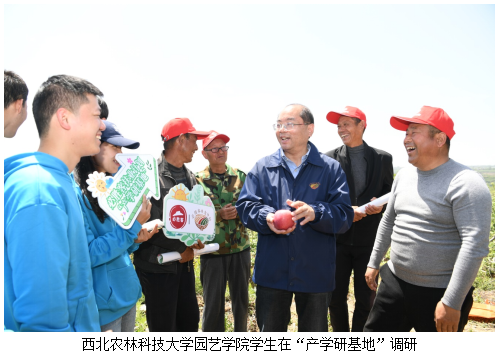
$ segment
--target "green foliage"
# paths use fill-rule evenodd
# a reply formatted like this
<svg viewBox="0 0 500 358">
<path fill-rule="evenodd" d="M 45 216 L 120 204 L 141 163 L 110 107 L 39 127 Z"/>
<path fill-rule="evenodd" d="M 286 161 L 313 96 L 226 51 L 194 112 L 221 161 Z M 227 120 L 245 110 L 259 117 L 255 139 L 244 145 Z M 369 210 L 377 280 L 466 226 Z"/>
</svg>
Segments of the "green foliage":
<svg viewBox="0 0 500 358">
<path fill-rule="evenodd" d="M 140 298 L 136 304 L 136 315 L 135 328 L 135 332 L 147 332 L 148 330 L 147 322 L 146 317 L 145 310 L 142 309 L 145 299 L 143 294 L 141 298 Z"/>
<path fill-rule="evenodd" d="M 200 275 L 200 265 L 201 267 L 200 257 L 198 256 L 194 258 L 193 263 L 195 274 L 195 286 L 196 294 L 202 296 L 203 294 L 203 289 L 201 284 Z"/>
</svg>

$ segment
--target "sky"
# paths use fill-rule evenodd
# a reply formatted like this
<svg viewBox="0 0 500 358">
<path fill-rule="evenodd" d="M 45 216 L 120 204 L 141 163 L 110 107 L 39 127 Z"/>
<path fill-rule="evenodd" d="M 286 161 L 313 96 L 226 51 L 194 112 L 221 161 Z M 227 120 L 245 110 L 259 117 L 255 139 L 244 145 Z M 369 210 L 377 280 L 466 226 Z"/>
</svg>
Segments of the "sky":
<svg viewBox="0 0 500 358">
<path fill-rule="evenodd" d="M 115 122 L 125 136 L 141 142 L 141 147 L 134 152 L 159 156 L 162 149 L 161 130 L 166 121 L 178 117 L 188 117 L 198 130 L 215 130 L 230 136 L 228 164 L 248 172 L 257 160 L 276 151 L 279 147 L 272 126 L 281 110 L 290 103 L 300 103 L 309 107 L 315 118 L 315 131 L 311 140 L 323 153 L 342 145 L 335 126 L 325 119 L 329 110 L 341 111 L 346 105 L 360 108 L 367 115 L 367 127 L 364 138 L 369 145 L 392 153 L 394 167 L 408 166 L 407 156 L 403 146 L 404 133 L 391 128 L 389 120 L 392 115 L 411 117 L 424 105 L 443 108 L 454 121 L 456 134 L 451 143 L 450 157 L 466 165 L 495 165 L 495 9 L 493 5 L 125 5 L 87 4 L 83 5 L 3 5 L 3 68 L 17 72 L 26 82 L 30 91 L 28 98 L 28 118 L 13 139 L 2 139 L 2 157 L 38 150 L 39 139 L 32 114 L 32 101 L 39 86 L 51 75 L 66 74 L 87 79 L 103 91 L 110 110 L 109 120 Z M 417 334 L 420 355 L 446 349 L 475 354 L 477 347 L 491 345 L 491 335 L 482 335 L 432 338 Z M 59 341 L 75 351 L 81 352 L 81 334 Z M 198 151 L 188 167 L 196 173 L 208 164 Z M 36 344 L 22 349 L 39 349 Z"/>
<path fill-rule="evenodd" d="M 494 38 L 495 10 L 493 5 L 158 5 L 90 5 L 4 5 L 4 69 L 15 71 L 25 80 L 29 88 L 27 119 L 13 139 L 3 139 L 3 157 L 36 150 L 39 142 L 31 104 L 37 89 L 51 75 L 68 74 L 89 80 L 102 91 L 110 109 L 109 120 L 117 124 L 124 136 L 140 141 L 142 146 L 134 152 L 159 156 L 162 149 L 161 130 L 166 121 L 178 117 L 188 117 L 197 130 L 215 130 L 230 136 L 228 164 L 248 172 L 257 160 L 276 151 L 279 147 L 272 126 L 281 110 L 290 103 L 300 103 L 309 107 L 315 118 L 315 131 L 311 140 L 323 153 L 342 145 L 336 126 L 325 119 L 329 111 L 341 111 L 346 105 L 360 108 L 367 115 L 367 128 L 363 138 L 369 145 L 392 153 L 394 167 L 409 166 L 403 144 L 404 132 L 393 129 L 388 121 L 392 115 L 412 117 L 425 105 L 443 108 L 454 121 L 456 134 L 451 143 L 450 157 L 466 165 L 495 165 L 494 91 L 495 87 Z M 208 163 L 198 150 L 188 167 L 195 172 L 203 169 Z"/>
</svg>

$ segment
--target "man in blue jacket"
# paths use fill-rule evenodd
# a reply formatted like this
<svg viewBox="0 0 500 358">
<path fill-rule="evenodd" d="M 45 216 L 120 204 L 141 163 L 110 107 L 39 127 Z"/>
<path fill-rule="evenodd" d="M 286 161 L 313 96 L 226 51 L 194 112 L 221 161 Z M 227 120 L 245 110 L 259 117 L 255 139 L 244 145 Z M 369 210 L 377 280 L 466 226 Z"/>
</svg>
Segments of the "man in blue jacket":
<svg viewBox="0 0 500 358">
<path fill-rule="evenodd" d="M 328 331 L 327 312 L 335 282 L 336 233 L 342 233 L 348 230 L 353 220 L 354 214 L 349 197 L 349 191 L 345 175 L 338 162 L 320 153 L 309 140 L 314 131 L 314 119 L 309 109 L 301 104 L 293 104 L 286 107 L 279 115 L 274 127 L 281 148 L 272 155 L 260 159 L 248 174 L 236 205 L 239 216 L 247 228 L 259 232 L 253 279 L 257 285 L 256 300 L 256 317 L 260 331 L 277 331 L 286 332 L 290 317 L 290 306 L 294 295 L 297 310 L 299 331 Z M 293 209 L 294 226 L 286 230 L 278 230 L 273 223 L 276 210 Z"/>
<path fill-rule="evenodd" d="M 17 331 L 100 331 L 99 320 L 94 291 L 84 223 L 79 203 L 73 188 L 74 182 L 69 174 L 82 157 L 99 153 L 101 132 L 106 128 L 101 119 L 97 96 L 102 95 L 101 91 L 88 81 L 70 76 L 60 75 L 50 77 L 40 88 L 33 100 L 33 112 L 40 139 L 40 145 L 37 152 L 21 154 L 8 158 L 4 162 L 4 322 L 6 329 Z"/>
</svg>

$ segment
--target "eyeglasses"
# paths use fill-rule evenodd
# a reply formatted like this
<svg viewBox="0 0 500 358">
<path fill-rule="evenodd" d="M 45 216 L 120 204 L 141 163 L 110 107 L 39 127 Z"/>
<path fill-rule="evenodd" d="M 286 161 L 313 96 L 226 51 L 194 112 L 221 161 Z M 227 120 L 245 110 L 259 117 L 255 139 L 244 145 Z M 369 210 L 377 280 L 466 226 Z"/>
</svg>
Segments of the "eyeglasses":
<svg viewBox="0 0 500 358">
<path fill-rule="evenodd" d="M 222 146 L 224 147 L 216 148 L 216 147 L 209 149 L 205 149 L 205 151 L 209 151 L 213 153 L 218 153 L 220 149 L 221 150 L 223 151 L 221 152 L 227 152 L 229 148 L 229 146 Z"/>
<path fill-rule="evenodd" d="M 312 123 L 296 124 L 298 123 L 285 123 L 287 124 L 275 123 L 277 124 L 273 124 L 273 129 L 276 130 L 274 131 L 283 129 L 284 130 L 293 130 L 295 125 L 296 126 L 303 125 L 308 125 Z"/>
</svg>

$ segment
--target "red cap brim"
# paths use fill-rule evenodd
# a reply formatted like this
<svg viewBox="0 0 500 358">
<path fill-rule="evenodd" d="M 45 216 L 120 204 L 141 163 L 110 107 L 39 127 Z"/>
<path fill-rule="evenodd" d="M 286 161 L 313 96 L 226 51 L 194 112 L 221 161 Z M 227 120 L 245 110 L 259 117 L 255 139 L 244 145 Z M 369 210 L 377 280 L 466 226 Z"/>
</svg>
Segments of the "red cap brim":
<svg viewBox="0 0 500 358">
<path fill-rule="evenodd" d="M 392 127 L 398 130 L 405 131 L 409 128 L 408 127 L 411 123 L 426 124 L 428 124 L 426 122 L 417 120 L 418 119 L 395 116 L 390 117 L 390 123 Z"/>
<path fill-rule="evenodd" d="M 193 134 L 197 136 L 197 140 L 202 140 L 206 138 L 210 133 L 211 132 L 199 131 L 192 131 L 194 132 L 189 132 L 187 133 Z"/>
<path fill-rule="evenodd" d="M 338 124 L 339 118 L 342 116 L 346 116 L 343 114 L 339 114 L 341 113 L 331 111 L 331 112 L 328 113 L 326 117 L 329 122 L 336 124 Z"/>
<path fill-rule="evenodd" d="M 230 139 L 227 135 L 221 134 L 216 135 L 213 139 L 206 143 L 202 143 L 204 144 L 203 149 L 204 149 L 212 142 L 216 139 L 221 139 L 226 143 L 227 143 L 231 140 Z"/>
</svg>

